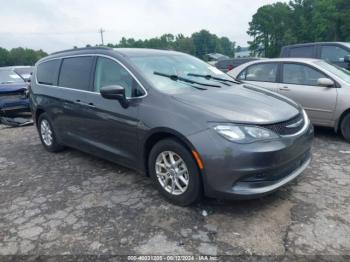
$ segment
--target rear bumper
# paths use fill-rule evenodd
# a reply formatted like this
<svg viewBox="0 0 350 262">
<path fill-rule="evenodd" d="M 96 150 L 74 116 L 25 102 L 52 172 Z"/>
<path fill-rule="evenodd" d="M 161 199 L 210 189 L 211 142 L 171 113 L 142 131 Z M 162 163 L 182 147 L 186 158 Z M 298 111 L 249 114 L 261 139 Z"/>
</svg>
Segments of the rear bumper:
<svg viewBox="0 0 350 262">
<path fill-rule="evenodd" d="M 248 199 L 257 198 L 271 193 L 288 183 L 300 175 L 307 167 L 311 160 L 311 155 L 310 151 L 313 138 L 313 128 L 311 124 L 304 133 L 294 137 L 286 137 L 271 141 L 267 141 L 248 144 L 240 144 L 228 142 L 217 134 L 212 130 L 208 130 L 199 134 L 194 135 L 189 138 L 201 156 L 204 167 L 202 174 L 205 194 L 210 197 L 230 199 Z"/>
</svg>

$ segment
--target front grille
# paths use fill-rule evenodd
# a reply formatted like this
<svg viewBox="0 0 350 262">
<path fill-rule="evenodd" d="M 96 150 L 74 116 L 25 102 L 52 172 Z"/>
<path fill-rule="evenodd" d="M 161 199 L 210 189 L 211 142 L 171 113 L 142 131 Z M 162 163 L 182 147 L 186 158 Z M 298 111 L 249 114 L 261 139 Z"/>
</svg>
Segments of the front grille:
<svg viewBox="0 0 350 262">
<path fill-rule="evenodd" d="M 292 118 L 292 119 L 282 122 L 276 124 L 262 125 L 262 127 L 266 128 L 280 135 L 292 135 L 298 133 L 303 128 L 305 124 L 305 120 L 302 113 L 299 113 L 297 116 Z"/>
</svg>

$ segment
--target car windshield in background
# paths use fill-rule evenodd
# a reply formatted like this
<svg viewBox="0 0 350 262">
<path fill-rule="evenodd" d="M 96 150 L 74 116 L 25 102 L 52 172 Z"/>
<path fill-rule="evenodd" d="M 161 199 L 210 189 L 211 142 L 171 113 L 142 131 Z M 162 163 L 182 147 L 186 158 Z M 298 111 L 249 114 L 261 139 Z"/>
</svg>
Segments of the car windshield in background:
<svg viewBox="0 0 350 262">
<path fill-rule="evenodd" d="M 343 80 L 350 84 L 350 71 L 349 71 L 345 69 L 329 63 L 324 61 L 316 61 L 315 64 L 327 70 Z"/>
<path fill-rule="evenodd" d="M 344 43 L 344 44 L 346 47 L 350 48 L 350 43 Z"/>
<path fill-rule="evenodd" d="M 0 70 L 0 84 L 7 84 L 18 83 L 22 83 L 24 82 L 22 78 L 16 73 L 12 70 Z"/>
<path fill-rule="evenodd" d="M 25 67 L 21 68 L 18 68 L 14 69 L 15 73 L 17 73 L 21 78 L 25 80 L 29 80 L 31 77 L 31 76 L 33 69 L 32 67 Z"/>
<path fill-rule="evenodd" d="M 196 90 L 190 86 L 194 85 L 197 87 L 201 87 L 200 83 L 204 83 L 207 90 L 212 84 L 215 89 L 215 85 L 224 86 L 231 85 L 234 79 L 225 74 L 216 68 L 196 58 L 190 56 L 179 54 L 175 54 L 173 55 L 160 55 L 138 56 L 132 57 L 130 58 L 133 63 L 139 70 L 143 72 L 156 88 L 164 92 L 173 93 L 181 92 L 182 90 L 191 89 Z M 165 77 L 162 75 L 177 76 L 180 80 L 183 78 L 192 80 L 199 83 L 193 83 L 182 81 L 176 81 L 176 77 Z"/>
</svg>

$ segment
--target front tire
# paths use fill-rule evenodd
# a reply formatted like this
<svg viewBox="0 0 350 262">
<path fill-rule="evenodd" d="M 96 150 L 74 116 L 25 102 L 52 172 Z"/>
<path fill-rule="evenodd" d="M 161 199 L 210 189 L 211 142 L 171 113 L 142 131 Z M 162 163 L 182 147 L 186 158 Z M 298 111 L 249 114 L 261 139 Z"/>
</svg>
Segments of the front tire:
<svg viewBox="0 0 350 262">
<path fill-rule="evenodd" d="M 341 130 L 342 134 L 346 140 L 346 141 L 350 143 L 350 113 L 348 113 L 343 119 L 341 123 Z"/>
<path fill-rule="evenodd" d="M 202 193 L 202 185 L 199 171 L 195 161 L 190 152 L 179 142 L 173 139 L 165 139 L 157 143 L 152 149 L 149 155 L 148 165 L 150 176 L 154 184 L 162 195 L 168 200 L 176 205 L 185 206 L 190 205 L 200 200 Z"/>
<path fill-rule="evenodd" d="M 47 114 L 45 113 L 44 113 L 39 116 L 38 123 L 38 129 L 40 138 L 43 145 L 46 150 L 50 152 L 58 152 L 63 150 L 64 146 L 58 143 L 56 135 L 51 122 Z"/>
</svg>

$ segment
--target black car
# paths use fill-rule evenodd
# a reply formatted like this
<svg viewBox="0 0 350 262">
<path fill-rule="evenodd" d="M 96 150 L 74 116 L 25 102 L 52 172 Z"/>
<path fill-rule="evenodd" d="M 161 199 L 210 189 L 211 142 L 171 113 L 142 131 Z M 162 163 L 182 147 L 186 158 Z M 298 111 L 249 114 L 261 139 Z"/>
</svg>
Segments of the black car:
<svg viewBox="0 0 350 262">
<path fill-rule="evenodd" d="M 247 57 L 245 58 L 235 58 L 219 60 L 219 61 L 215 63 L 215 66 L 220 70 L 225 73 L 243 64 L 253 61 L 257 60 L 260 58 Z"/>
<path fill-rule="evenodd" d="M 314 58 L 321 59 L 346 69 L 350 69 L 350 43 L 344 42 L 317 42 L 315 43 L 310 43 L 291 45 L 283 47 L 281 51 L 280 57 L 287 58 L 287 57 L 296 58 Z"/>
<path fill-rule="evenodd" d="M 66 146 L 75 148 L 137 170 L 150 176 L 156 186 L 163 195 L 176 204 L 187 205 L 197 201 L 203 194 L 214 197 L 237 198 L 255 198 L 273 192 L 301 174 L 310 162 L 310 149 L 313 136 L 313 129 L 305 112 L 298 104 L 280 95 L 255 87 L 238 83 L 232 78 L 197 58 L 179 52 L 143 49 L 86 48 L 82 49 L 65 51 L 51 55 L 39 61 L 34 70 L 30 93 L 31 107 L 42 143 L 47 150 L 53 152 L 61 150 Z"/>
</svg>

